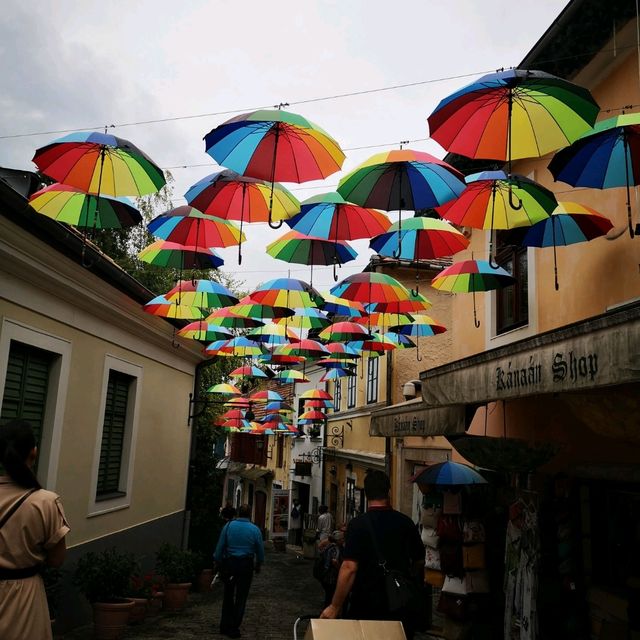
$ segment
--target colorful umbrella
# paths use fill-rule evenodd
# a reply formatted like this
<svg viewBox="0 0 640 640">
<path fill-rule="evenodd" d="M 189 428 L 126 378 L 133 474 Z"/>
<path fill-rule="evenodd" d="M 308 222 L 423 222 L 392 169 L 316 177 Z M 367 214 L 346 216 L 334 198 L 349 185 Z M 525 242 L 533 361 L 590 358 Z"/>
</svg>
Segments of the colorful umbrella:
<svg viewBox="0 0 640 640">
<path fill-rule="evenodd" d="M 419 292 L 409 290 L 410 295 L 408 300 L 404 300 L 391 303 L 371 303 L 365 304 L 365 309 L 366 313 L 370 314 L 378 312 L 393 313 L 404 313 L 417 314 L 422 313 L 431 308 L 432 304 L 424 295 Z"/>
<path fill-rule="evenodd" d="M 260 303 L 275 306 L 282 306 L 291 308 L 296 307 L 312 307 L 321 305 L 324 301 L 323 297 L 312 287 L 302 280 L 291 278 L 276 278 L 260 284 L 249 296 L 252 300 Z"/>
<path fill-rule="evenodd" d="M 302 363 L 307 359 L 300 356 L 287 355 L 283 355 L 271 353 L 267 353 L 258 357 L 259 363 L 278 365 L 294 366 Z"/>
<path fill-rule="evenodd" d="M 191 323 L 181 329 L 177 332 L 180 337 L 201 341 L 227 340 L 234 336 L 230 330 L 221 326 L 209 324 L 206 320 L 200 320 Z"/>
<path fill-rule="evenodd" d="M 274 351 L 274 355 L 288 355 L 299 356 L 307 358 L 314 358 L 321 357 L 328 354 L 326 347 L 319 342 L 309 339 L 304 339 L 297 342 L 294 342 L 276 347 Z"/>
<path fill-rule="evenodd" d="M 321 411 L 317 410 L 308 410 L 299 415 L 298 421 L 309 422 L 324 422 L 328 416 Z"/>
<path fill-rule="evenodd" d="M 338 316 L 353 318 L 357 318 L 366 315 L 364 307 L 360 302 L 343 298 L 340 298 L 328 293 L 327 294 L 323 294 L 325 301 L 322 307 L 325 312 Z"/>
<path fill-rule="evenodd" d="M 331 289 L 331 293 L 335 296 L 369 304 L 375 301 L 379 306 L 378 310 L 386 311 L 386 305 L 410 300 L 410 292 L 398 281 L 390 276 L 375 272 L 361 272 L 347 277 Z"/>
<path fill-rule="evenodd" d="M 278 380 L 282 383 L 308 383 L 309 381 L 302 372 L 294 369 L 285 369 L 280 371 L 275 374 L 274 379 Z"/>
<path fill-rule="evenodd" d="M 332 342 L 325 345 L 332 359 L 336 359 L 349 360 L 361 357 L 358 351 L 341 342 Z"/>
<path fill-rule="evenodd" d="M 188 246 L 162 240 L 158 240 L 139 251 L 138 258 L 142 261 L 156 266 L 173 268 L 181 271 L 185 269 L 215 269 L 224 264 L 224 260 L 212 249 L 202 247 Z"/>
<path fill-rule="evenodd" d="M 226 219 L 239 221 L 241 233 L 244 223 L 268 222 L 269 218 L 270 185 L 262 180 L 241 175 L 227 168 L 209 175 L 194 184 L 184 195 L 187 203 L 204 213 Z M 274 185 L 271 206 L 271 220 L 283 220 L 289 218 L 300 211 L 300 203 L 290 192 L 280 185 Z M 239 245 L 238 262 L 242 262 L 241 250 Z"/>
<path fill-rule="evenodd" d="M 333 242 L 368 238 L 383 233 L 388 229 L 391 223 L 385 214 L 375 209 L 365 208 L 348 202 L 338 193 L 332 192 L 311 197 L 303 202 L 299 213 L 285 222 L 293 229 L 305 235 L 335 241 Z M 334 267 L 334 280 L 338 279 Z"/>
<path fill-rule="evenodd" d="M 97 132 L 75 132 L 58 139 L 36 151 L 33 160 L 41 171 L 59 182 L 76 187 L 88 193 L 113 196 L 142 196 L 156 192 L 166 184 L 163 172 L 147 155 L 127 140 L 109 134 Z"/>
<path fill-rule="evenodd" d="M 448 486 L 482 484 L 486 484 L 486 480 L 472 468 L 466 465 L 449 461 L 433 464 L 418 472 L 411 477 L 411 481 L 423 485 Z"/>
<path fill-rule="evenodd" d="M 259 327 L 248 332 L 247 336 L 253 340 L 262 343 L 268 347 L 274 347 L 281 344 L 285 344 L 293 341 L 297 341 L 301 338 L 294 332 L 283 325 L 273 323 L 269 323 L 261 327 Z"/>
<path fill-rule="evenodd" d="M 259 320 L 231 312 L 228 307 L 223 307 L 212 312 L 206 319 L 208 324 L 217 325 L 229 328 L 238 329 L 244 329 L 258 327 L 264 325 L 264 322 Z"/>
<path fill-rule="evenodd" d="M 175 301 L 180 304 L 208 309 L 213 308 L 227 307 L 238 303 L 238 299 L 227 287 L 213 280 L 187 280 L 185 281 L 180 281 L 164 296 L 170 301 Z"/>
<path fill-rule="evenodd" d="M 556 247 L 584 242 L 605 235 L 613 226 L 610 220 L 589 207 L 573 202 L 558 202 L 558 205 L 550 217 L 532 226 L 527 232 L 522 242 L 523 246 L 544 247 L 553 246 L 555 285 L 555 290 L 559 289 L 557 270 Z"/>
<path fill-rule="evenodd" d="M 256 366 L 245 365 L 235 369 L 230 373 L 230 377 L 245 377 L 266 378 L 267 374 Z"/>
<path fill-rule="evenodd" d="M 219 383 L 209 387 L 206 391 L 206 393 L 218 394 L 223 395 L 233 395 L 238 396 L 242 393 L 240 389 L 233 385 L 226 383 Z"/>
<path fill-rule="evenodd" d="M 436 289 L 455 293 L 462 292 L 473 292 L 474 323 L 477 329 L 481 323 L 477 320 L 475 296 L 476 291 L 487 291 L 513 285 L 514 279 L 507 271 L 500 267 L 494 267 L 487 261 L 475 260 L 471 259 L 455 263 L 445 269 L 432 279 L 431 286 Z"/>
<path fill-rule="evenodd" d="M 300 183 L 325 178 L 341 169 L 345 156 L 337 142 L 318 126 L 299 115 L 279 110 L 259 110 L 234 117 L 215 128 L 205 136 L 205 149 L 218 163 L 244 175 L 270 181 L 271 191 L 268 222 L 271 227 L 278 228 L 282 223 L 272 225 L 272 204 L 275 181 Z"/>
<path fill-rule="evenodd" d="M 525 226 L 530 226 L 549 216 L 556 206 L 557 202 L 552 192 L 535 182 L 519 175 L 508 175 L 503 171 L 487 171 L 468 176 L 466 188 L 457 200 L 437 209 L 441 216 L 458 225 L 490 230 L 491 235 L 495 229 L 509 229 Z M 490 236 L 489 263 L 492 259 L 493 235 Z"/>
<path fill-rule="evenodd" d="M 30 206 L 39 213 L 55 220 L 81 228 L 100 229 L 123 228 L 134 226 L 142 222 L 142 216 L 129 200 L 125 198 L 114 198 L 87 193 L 78 188 L 60 183 L 56 183 L 39 190 L 29 197 Z"/>
<path fill-rule="evenodd" d="M 378 312 L 372 312 L 372 313 L 361 318 L 354 319 L 354 322 L 371 327 L 381 328 L 381 329 L 408 324 L 409 324 L 414 320 L 414 316 L 404 313 Z"/>
<path fill-rule="evenodd" d="M 265 411 L 274 412 L 286 413 L 290 413 L 293 411 L 293 407 L 290 404 L 283 400 L 277 400 L 275 401 L 269 401 L 265 406 Z M 277 380 L 277 375 L 273 377 Z"/>
<path fill-rule="evenodd" d="M 357 366 L 356 359 L 350 360 L 343 358 L 335 358 L 331 357 L 329 358 L 324 358 L 317 360 L 315 364 L 322 367 L 327 369 L 338 368 L 342 369 L 347 370 L 351 369 Z M 360 357 L 359 355 L 356 357 Z"/>
<path fill-rule="evenodd" d="M 260 343 L 250 340 L 244 336 L 239 336 L 226 341 L 223 345 L 215 349 L 217 355 L 221 356 L 236 357 L 253 357 L 265 353 L 265 348 Z M 207 354 L 209 351 L 209 346 L 204 350 Z"/>
<path fill-rule="evenodd" d="M 381 334 L 386 338 L 387 338 L 395 343 L 397 349 L 401 349 L 416 348 L 417 344 L 412 341 L 408 336 L 398 333 L 394 331 L 388 331 Z"/>
<path fill-rule="evenodd" d="M 457 169 L 427 153 L 400 149 L 374 155 L 346 176 L 341 179 L 337 190 L 345 199 L 363 206 L 390 211 L 395 210 L 399 212 L 398 229 L 402 229 L 402 211 L 425 209 L 441 205 L 459 196 L 465 188 L 462 175 Z"/>
<path fill-rule="evenodd" d="M 284 401 L 283 397 L 275 391 L 271 390 L 262 390 L 254 393 L 248 398 L 253 401 L 263 401 L 267 402 L 270 401 Z"/>
<path fill-rule="evenodd" d="M 316 399 L 333 401 L 333 396 L 327 392 L 323 390 L 319 389 L 311 389 L 304 392 L 299 397 L 304 400 L 318 400 Z"/>
<path fill-rule="evenodd" d="M 511 173 L 511 160 L 528 157 L 539 157 L 570 144 L 592 127 L 600 109 L 587 89 L 541 71 L 509 69 L 484 76 L 442 100 L 428 119 L 431 137 L 442 145 L 447 151 L 473 158 L 503 160 L 509 162 L 508 173 Z"/>
<path fill-rule="evenodd" d="M 204 313 L 200 308 L 184 305 L 180 305 L 174 302 L 167 300 L 165 296 L 160 295 L 154 298 L 143 306 L 144 311 L 150 314 L 171 319 L 200 319 L 204 318 Z"/>
<path fill-rule="evenodd" d="M 573 186 L 588 187 L 603 189 L 607 188 L 626 187 L 629 236 L 634 237 L 631 208 L 630 187 L 640 184 L 640 113 L 624 114 L 601 121 L 569 147 L 558 152 L 549 164 L 549 169 L 556 180 L 565 182 Z M 640 224 L 636 229 L 635 233 L 640 233 Z"/>
<path fill-rule="evenodd" d="M 355 376 L 356 374 L 341 368 L 335 368 L 327 370 L 318 381 L 325 382 L 330 380 L 334 380 L 342 377 L 351 376 Z"/>
<path fill-rule="evenodd" d="M 320 338 L 329 342 L 363 340 L 370 338 L 370 335 L 362 325 L 354 322 L 344 321 L 334 323 L 323 329 L 319 334 Z"/>
<path fill-rule="evenodd" d="M 334 407 L 333 401 L 330 399 L 321 399 L 305 399 L 303 403 L 305 408 L 314 408 L 329 409 L 333 409 Z"/>
<path fill-rule="evenodd" d="M 273 257 L 291 263 L 311 265 L 310 283 L 312 287 L 313 265 L 342 264 L 354 260 L 357 256 L 356 252 L 345 242 L 340 241 L 336 242 L 304 235 L 292 229 L 266 247 L 266 252 Z"/>
<path fill-rule="evenodd" d="M 249 296 L 245 296 L 235 305 L 229 307 L 230 312 L 234 314 L 251 318 L 269 319 L 289 317 L 295 314 L 291 308 L 273 306 L 256 302 Z"/>
<path fill-rule="evenodd" d="M 323 328 L 331 323 L 325 313 L 314 307 L 295 307 L 293 317 L 273 319 L 276 324 L 285 324 L 285 326 L 290 326 L 296 329 L 314 329 Z"/>
<path fill-rule="evenodd" d="M 391 327 L 392 331 L 403 336 L 422 337 L 430 337 L 446 332 L 446 327 L 438 323 L 427 315 L 417 315 L 411 323 L 397 326 Z M 421 362 L 422 358 L 419 353 L 419 347 L 420 343 L 418 339 L 416 342 L 416 359 Z M 389 337 L 387 333 L 383 335 Z"/>
</svg>

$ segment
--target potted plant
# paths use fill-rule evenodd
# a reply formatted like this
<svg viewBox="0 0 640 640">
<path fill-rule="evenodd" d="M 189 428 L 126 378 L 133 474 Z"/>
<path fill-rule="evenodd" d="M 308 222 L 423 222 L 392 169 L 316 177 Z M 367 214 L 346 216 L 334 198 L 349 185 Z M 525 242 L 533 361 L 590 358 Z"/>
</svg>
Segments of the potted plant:
<svg viewBox="0 0 640 640">
<path fill-rule="evenodd" d="M 184 608 L 192 582 L 194 573 L 194 559 L 191 551 L 181 549 L 175 545 L 165 542 L 158 550 L 156 556 L 156 569 L 165 579 L 164 589 L 163 608 L 169 611 L 178 611 Z"/>
<path fill-rule="evenodd" d="M 213 577 L 213 571 L 212 560 L 207 560 L 206 554 L 200 551 L 198 552 L 193 552 L 194 564 L 195 569 L 194 574 L 197 580 L 197 588 L 199 592 L 203 593 L 211 590 L 211 584 Z"/>
<path fill-rule="evenodd" d="M 134 601 L 134 606 L 131 612 L 128 620 L 129 624 L 137 624 L 143 622 L 149 610 L 150 605 L 150 601 L 153 595 L 155 583 L 152 572 L 144 574 L 136 573 L 131 577 L 127 596 Z"/>
<path fill-rule="evenodd" d="M 117 551 L 114 547 L 98 553 L 90 552 L 79 558 L 74 575 L 74 583 L 93 606 L 94 626 L 94 637 L 99 640 L 114 640 L 121 637 L 125 629 L 129 615 L 134 603 L 126 597 L 129 589 L 130 579 L 136 568 L 136 562 L 131 554 Z"/>
</svg>

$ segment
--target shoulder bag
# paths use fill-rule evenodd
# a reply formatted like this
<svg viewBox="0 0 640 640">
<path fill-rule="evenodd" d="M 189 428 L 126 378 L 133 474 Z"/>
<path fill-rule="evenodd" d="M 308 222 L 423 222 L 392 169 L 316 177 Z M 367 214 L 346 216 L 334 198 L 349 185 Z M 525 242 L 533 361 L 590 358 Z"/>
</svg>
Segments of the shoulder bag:
<svg viewBox="0 0 640 640">
<path fill-rule="evenodd" d="M 0 580 L 16 580 L 31 577 L 39 573 L 41 569 L 41 565 L 34 565 L 36 566 L 16 569 L 0 569 Z M 0 530 L 31 494 L 39 489 L 32 488 L 20 497 L 11 507 L 0 521 Z"/>
<path fill-rule="evenodd" d="M 12 516 L 31 494 L 39 489 L 32 488 L 19 498 L 12 506 L 5 515 L 0 521 L 0 530 Z"/>
</svg>

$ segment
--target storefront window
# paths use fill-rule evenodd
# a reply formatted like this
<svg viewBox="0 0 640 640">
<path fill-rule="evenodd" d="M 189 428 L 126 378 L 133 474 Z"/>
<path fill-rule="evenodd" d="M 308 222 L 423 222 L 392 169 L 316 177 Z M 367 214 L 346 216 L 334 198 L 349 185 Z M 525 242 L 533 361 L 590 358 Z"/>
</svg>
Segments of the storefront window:
<svg viewBox="0 0 640 640">
<path fill-rule="evenodd" d="M 528 324 L 528 271 L 527 248 L 520 245 L 522 233 L 518 229 L 507 232 L 497 232 L 496 237 L 496 261 L 501 267 L 514 276 L 516 283 L 496 291 L 496 332 L 499 334 Z"/>
</svg>

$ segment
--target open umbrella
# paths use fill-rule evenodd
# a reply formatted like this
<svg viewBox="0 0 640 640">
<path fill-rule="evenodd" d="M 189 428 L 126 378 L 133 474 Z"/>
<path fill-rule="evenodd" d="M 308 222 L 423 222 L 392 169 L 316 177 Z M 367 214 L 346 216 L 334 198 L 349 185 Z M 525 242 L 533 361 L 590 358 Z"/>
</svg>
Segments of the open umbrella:
<svg viewBox="0 0 640 640">
<path fill-rule="evenodd" d="M 299 279 L 282 277 L 270 280 L 259 285 L 249 296 L 253 300 L 262 304 L 266 304 L 274 306 L 282 306 L 290 308 L 303 307 L 316 307 L 322 304 L 324 300 L 322 296 L 309 284 Z"/>
<path fill-rule="evenodd" d="M 482 484 L 488 483 L 481 475 L 468 465 L 449 461 L 443 462 L 431 465 L 413 475 L 411 481 L 418 484 L 424 485 L 447 486 L 452 486 Z"/>
<path fill-rule="evenodd" d="M 271 390 L 262 390 L 254 393 L 249 397 L 250 400 L 255 401 L 262 401 L 266 402 L 271 401 L 282 401 L 283 397 L 275 391 Z"/>
<path fill-rule="evenodd" d="M 379 305 L 377 310 L 386 311 L 386 306 L 391 304 L 410 300 L 410 293 L 400 282 L 388 275 L 375 272 L 361 272 L 347 277 L 329 291 L 335 296 L 367 304 L 374 302 Z"/>
<path fill-rule="evenodd" d="M 500 267 L 494 267 L 487 261 L 475 260 L 471 259 L 455 263 L 445 269 L 432 279 L 431 286 L 436 289 L 455 293 L 464 292 L 473 292 L 474 323 L 477 329 L 480 325 L 476 313 L 475 292 L 480 291 L 487 291 L 511 285 L 515 280 L 507 271 Z"/>
<path fill-rule="evenodd" d="M 87 193 L 76 187 L 59 183 L 48 186 L 32 194 L 29 199 L 30 206 L 39 213 L 55 220 L 81 228 L 102 229 L 125 228 L 142 223 L 142 216 L 136 207 L 127 199 L 123 197 L 117 198 Z"/>
<path fill-rule="evenodd" d="M 275 110 L 259 110 L 234 117 L 215 128 L 205 136 L 205 149 L 218 163 L 244 175 L 269 181 L 271 185 L 268 222 L 271 227 L 279 228 L 282 222 L 272 225 L 273 194 L 276 181 L 301 183 L 306 181 L 323 179 L 341 169 L 345 156 L 337 142 L 318 126 L 299 115 L 279 109 Z"/>
<path fill-rule="evenodd" d="M 265 347 L 259 343 L 249 339 L 244 336 L 239 336 L 228 340 L 224 343 L 214 349 L 216 355 L 230 357 L 252 357 L 260 355 L 266 351 Z M 210 355 L 210 347 L 206 347 L 205 352 Z"/>
<path fill-rule="evenodd" d="M 227 287 L 213 280 L 199 280 L 189 281 L 180 281 L 164 296 L 170 301 L 175 301 L 180 304 L 198 307 L 206 309 L 225 307 L 238 303 L 238 299 Z"/>
<path fill-rule="evenodd" d="M 294 328 L 298 330 L 305 329 L 315 329 L 322 328 L 331 323 L 324 312 L 315 307 L 297 307 L 293 309 L 294 315 L 290 317 L 273 319 L 275 323 L 280 324 Z"/>
<path fill-rule="evenodd" d="M 313 265 L 342 264 L 354 260 L 357 256 L 356 252 L 345 242 L 339 241 L 335 242 L 304 235 L 292 229 L 266 247 L 266 252 L 273 257 L 291 263 L 311 265 L 310 283 L 312 287 Z"/>
<path fill-rule="evenodd" d="M 364 307 L 360 302 L 338 297 L 328 293 L 327 294 L 323 294 L 325 301 L 322 307 L 325 312 L 331 314 L 348 318 L 359 318 L 366 315 Z"/>
<path fill-rule="evenodd" d="M 271 319 L 289 317 L 293 315 L 294 311 L 288 307 L 272 306 L 267 304 L 263 304 L 255 301 L 249 296 L 245 296 L 235 305 L 228 307 L 229 311 L 234 314 L 251 318 L 258 318 L 262 321 L 264 319 Z"/>
<path fill-rule="evenodd" d="M 333 401 L 333 396 L 327 392 L 323 390 L 319 389 L 311 389 L 304 392 L 299 397 L 304 400 L 326 400 Z"/>
<path fill-rule="evenodd" d="M 522 242 L 523 246 L 542 247 L 553 246 L 555 289 L 559 289 L 557 269 L 556 247 L 585 242 L 604 235 L 613 227 L 610 220 L 589 207 L 573 202 L 558 202 L 558 206 L 553 212 L 550 217 L 535 224 L 528 230 Z"/>
<path fill-rule="evenodd" d="M 557 202 L 553 193 L 541 185 L 523 176 L 507 174 L 503 171 L 488 171 L 466 176 L 467 187 L 457 200 L 438 208 L 440 215 L 455 224 L 480 229 L 488 229 L 490 233 L 489 263 L 493 256 L 493 232 L 497 229 L 509 229 L 525 226 L 530 226 L 549 216 L 556 206 Z"/>
<path fill-rule="evenodd" d="M 246 336 L 255 341 L 263 344 L 269 348 L 294 341 L 298 341 L 300 338 L 296 333 L 284 325 L 273 323 L 269 323 L 263 326 L 253 329 Z"/>
<path fill-rule="evenodd" d="M 340 180 L 337 190 L 346 200 L 367 207 L 399 212 L 398 231 L 402 231 L 402 211 L 426 209 L 441 205 L 457 197 L 464 189 L 463 176 L 457 169 L 427 153 L 405 149 L 400 149 L 374 155 Z M 392 256 L 398 258 L 400 254 Z"/>
<path fill-rule="evenodd" d="M 237 368 L 232 371 L 229 375 L 231 377 L 237 377 L 242 378 L 246 377 L 265 378 L 267 377 L 267 374 L 259 368 L 254 366 L 249 365 L 245 365 Z"/>
<path fill-rule="evenodd" d="M 511 174 L 511 161 L 518 158 L 539 157 L 566 146 L 592 128 L 600 109 L 588 90 L 542 71 L 518 69 L 507 69 L 486 75 L 459 90 L 441 101 L 428 119 L 431 137 L 442 145 L 447 151 L 470 157 L 508 161 L 508 174 Z"/>
<path fill-rule="evenodd" d="M 302 372 L 294 369 L 285 369 L 280 371 L 275 374 L 274 379 L 278 380 L 282 383 L 305 383 L 309 381 Z"/>
<path fill-rule="evenodd" d="M 154 298 L 143 306 L 143 310 L 147 313 L 158 316 L 173 319 L 203 319 L 205 314 L 199 307 L 184 305 L 169 301 L 165 296 L 161 295 Z"/>
<path fill-rule="evenodd" d="M 185 246 L 177 243 L 161 240 L 157 240 L 141 250 L 138 255 L 139 260 L 155 266 L 173 268 L 181 271 L 187 269 L 215 269 L 224 264 L 224 260 L 212 249 Z"/>
<path fill-rule="evenodd" d="M 412 322 L 391 327 L 392 331 L 405 336 L 418 337 L 430 337 L 446 332 L 446 327 L 440 324 L 427 315 L 421 314 L 415 316 Z M 421 362 L 422 358 L 419 354 L 419 339 L 416 342 L 416 359 Z"/>
<path fill-rule="evenodd" d="M 227 168 L 209 175 L 192 185 L 184 195 L 188 204 L 207 214 L 239 222 L 241 232 L 244 223 L 265 222 L 269 221 L 270 187 L 265 181 L 241 175 Z M 285 220 L 300 211 L 300 203 L 290 192 L 280 185 L 274 185 L 271 206 L 271 220 Z M 239 245 L 238 264 L 242 263 L 241 245 Z"/>
<path fill-rule="evenodd" d="M 342 321 L 333 323 L 322 330 L 319 334 L 320 338 L 329 342 L 344 342 L 369 339 L 370 335 L 365 328 L 365 327 L 358 323 L 346 321 Z"/>
<path fill-rule="evenodd" d="M 631 208 L 630 187 L 640 184 L 640 113 L 624 114 L 600 121 L 569 147 L 558 152 L 550 162 L 549 169 L 556 180 L 565 182 L 573 186 L 588 187 L 603 189 L 607 188 L 626 187 L 629 236 L 634 237 Z M 636 233 L 640 233 L 640 224 L 636 229 Z"/>
<path fill-rule="evenodd" d="M 178 331 L 178 335 L 182 337 L 200 341 L 204 341 L 227 340 L 234 336 L 230 330 L 218 325 L 211 325 L 205 320 L 199 320 L 189 324 Z"/>
<path fill-rule="evenodd" d="M 286 221 L 291 228 L 305 235 L 331 240 L 335 242 L 368 238 L 385 232 L 389 227 L 391 223 L 387 216 L 379 210 L 359 206 L 348 202 L 338 193 L 332 192 L 314 196 L 304 201 L 301 205 L 300 212 Z M 334 263 L 334 281 L 338 279 Z"/>
<path fill-rule="evenodd" d="M 242 392 L 236 386 L 226 383 L 219 383 L 209 387 L 206 391 L 206 393 L 225 395 L 240 396 Z"/>
<path fill-rule="evenodd" d="M 208 324 L 221 326 L 234 329 L 244 329 L 258 327 L 264 325 L 263 321 L 232 312 L 229 307 L 223 307 L 213 311 L 206 319 Z"/>
</svg>

